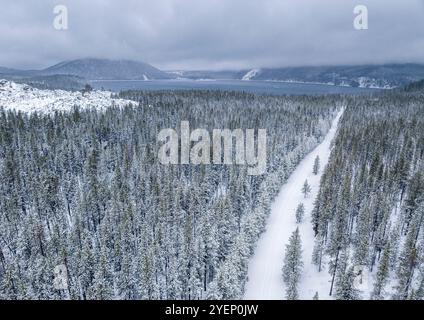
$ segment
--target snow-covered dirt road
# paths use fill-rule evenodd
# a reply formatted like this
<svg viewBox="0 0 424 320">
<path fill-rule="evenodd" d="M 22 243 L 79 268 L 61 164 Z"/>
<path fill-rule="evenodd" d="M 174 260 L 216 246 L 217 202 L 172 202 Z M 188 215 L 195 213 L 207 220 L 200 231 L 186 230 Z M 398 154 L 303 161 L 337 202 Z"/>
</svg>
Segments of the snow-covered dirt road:
<svg viewBox="0 0 424 320">
<path fill-rule="evenodd" d="M 248 279 L 244 299 L 260 300 L 271 299 L 269 300 L 285 299 L 285 285 L 282 278 L 282 271 L 285 247 L 291 234 L 299 226 L 302 243 L 304 265 L 299 286 L 299 299 L 312 299 L 315 293 L 319 293 L 320 298 L 328 298 L 329 278 L 328 272 L 324 271 L 318 273 L 315 266 L 311 263 L 314 238 L 311 222 L 311 213 L 313 206 L 313 202 L 319 190 L 319 183 L 323 170 L 329 159 L 331 142 L 336 134 L 338 122 L 343 112 L 342 109 L 333 121 L 331 128 L 323 142 L 304 158 L 281 189 L 271 208 L 271 213 L 267 221 L 266 230 L 260 238 L 254 254 L 249 262 Z M 296 224 L 295 211 L 301 201 L 305 206 L 305 215 L 302 224 Z M 301 190 L 306 178 L 313 190 L 305 200 Z M 317 155 L 320 157 L 321 168 L 317 176 L 312 173 L 314 161 Z"/>
</svg>

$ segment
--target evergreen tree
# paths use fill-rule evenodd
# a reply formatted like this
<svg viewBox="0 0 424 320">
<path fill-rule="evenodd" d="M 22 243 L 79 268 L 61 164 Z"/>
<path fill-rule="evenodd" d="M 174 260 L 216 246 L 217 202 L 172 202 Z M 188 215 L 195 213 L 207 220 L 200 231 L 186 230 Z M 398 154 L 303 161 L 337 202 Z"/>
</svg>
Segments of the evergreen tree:
<svg viewBox="0 0 424 320">
<path fill-rule="evenodd" d="M 421 226 L 423 222 L 424 214 L 424 201 L 418 209 L 416 215 L 412 219 L 407 236 L 406 237 L 402 252 L 399 257 L 399 263 L 397 271 L 398 284 L 397 287 L 397 292 L 395 296 L 398 299 L 407 299 L 409 295 L 411 289 L 411 285 L 414 275 L 415 270 L 419 262 L 419 255 L 417 246 L 417 242 Z"/>
<path fill-rule="evenodd" d="M 353 267 L 351 267 L 345 272 L 340 272 L 340 273 L 337 280 L 336 287 L 336 291 L 335 295 L 336 299 L 341 300 L 355 300 L 359 299 L 359 292 L 354 286 L 354 284 L 355 276 Z"/>
<path fill-rule="evenodd" d="M 315 240 L 314 245 L 312 256 L 312 263 L 318 266 L 318 271 L 321 272 L 322 268 L 322 261 L 324 253 L 324 240 L 321 236 L 317 236 Z"/>
<path fill-rule="evenodd" d="M 296 211 L 296 222 L 298 223 L 302 223 L 305 212 L 305 209 L 303 203 L 300 203 L 297 208 Z"/>
<path fill-rule="evenodd" d="M 289 300 L 294 300 L 298 299 L 298 291 L 297 287 L 300 279 L 303 266 L 302 257 L 302 250 L 299 229 L 297 228 L 293 233 L 289 239 L 289 243 L 286 247 L 283 270 L 283 279 L 286 286 L 286 298 Z"/>
<path fill-rule="evenodd" d="M 311 188 L 309 184 L 308 185 L 308 180 L 305 180 L 305 181 L 302 188 L 302 192 L 304 196 L 305 199 L 310 193 L 311 191 Z"/>
<path fill-rule="evenodd" d="M 418 287 L 415 293 L 415 300 L 424 300 L 424 275 L 422 271 L 421 272 L 421 279 L 420 279 Z"/>
<path fill-rule="evenodd" d="M 379 300 L 384 299 L 384 288 L 388 281 L 388 278 L 390 270 L 390 264 L 389 266 L 390 260 L 391 246 L 389 242 L 388 242 L 385 247 L 379 265 L 376 277 L 376 280 L 374 284 L 374 288 L 372 294 L 372 298 L 375 299 Z"/>
<path fill-rule="evenodd" d="M 355 237 L 355 247 L 354 260 L 356 265 L 368 265 L 369 263 L 370 236 L 371 232 L 371 222 L 372 216 L 371 218 L 370 208 L 366 207 L 360 211 L 357 221 Z"/>
<path fill-rule="evenodd" d="M 318 155 L 317 155 L 314 161 L 313 170 L 313 174 L 316 175 L 319 173 L 320 167 L 320 159 Z"/>
</svg>

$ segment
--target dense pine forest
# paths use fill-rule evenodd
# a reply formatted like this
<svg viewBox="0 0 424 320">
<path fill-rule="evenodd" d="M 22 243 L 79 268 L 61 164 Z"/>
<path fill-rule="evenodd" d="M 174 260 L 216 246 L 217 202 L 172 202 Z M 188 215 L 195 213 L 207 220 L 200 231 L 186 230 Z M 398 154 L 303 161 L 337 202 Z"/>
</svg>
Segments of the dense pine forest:
<svg viewBox="0 0 424 320">
<path fill-rule="evenodd" d="M 121 108 L 112 107 L 103 111 L 74 109 L 70 112 L 57 112 L 48 115 L 0 110 L 0 299 L 211 299 L 242 298 L 247 275 L 247 262 L 263 229 L 272 199 L 302 158 L 324 138 L 336 113 L 349 99 L 338 97 L 277 97 L 212 91 L 158 92 L 154 93 L 132 91 L 119 94 L 123 98 L 135 100 L 140 105 Z M 371 105 L 354 105 L 347 108 L 331 165 L 327 170 L 316 212 L 317 238 L 326 240 L 330 257 L 339 256 L 339 263 L 332 268 L 342 275 L 342 257 L 351 243 L 359 262 L 379 269 L 388 249 L 390 268 L 398 268 L 400 294 L 422 295 L 422 289 L 415 280 L 419 275 L 417 260 L 409 261 L 411 249 L 417 254 L 420 211 L 418 196 L 422 198 L 423 116 L 419 101 L 401 99 L 392 103 L 382 100 Z M 160 165 L 157 159 L 158 144 L 155 137 L 164 128 L 177 128 L 184 119 L 195 128 L 262 128 L 267 130 L 267 173 L 260 176 L 247 176 L 245 166 L 203 165 Z M 65 265 L 68 278 L 66 289 L 55 289 L 53 271 L 57 265 Z M 339 235 L 326 236 L 331 225 L 334 230 L 341 231 L 340 247 L 331 246 Z M 406 240 L 398 260 L 395 251 L 396 236 Z M 345 206 L 340 219 L 333 209 L 352 200 L 355 205 Z M 389 218 L 393 209 L 402 217 L 397 224 Z M 376 288 L 377 296 L 384 291 Z M 357 225 L 362 216 L 364 223 Z"/>
<path fill-rule="evenodd" d="M 339 299 L 424 299 L 424 293 L 424 111 L 423 96 L 419 94 L 390 94 L 371 99 L 356 98 L 350 100 L 339 126 L 339 130 L 329 162 L 321 181 L 320 191 L 315 203 L 312 222 L 316 237 L 313 260 L 320 272 L 329 272 L 331 281 L 328 287 L 330 294 Z M 359 275 L 363 283 L 355 283 L 354 279 Z"/>
<path fill-rule="evenodd" d="M 329 301 L 333 306 L 319 313 L 320 302 L 309 309 L 318 315 L 343 317 L 353 313 L 335 310 L 333 304 L 419 305 L 424 293 L 424 0 L 395 1 L 277 0 L 170 0 L 30 1 L 0 0 L 0 308 L 10 304 L 14 316 L 21 300 L 26 304 L 95 304 L 108 313 L 116 302 L 140 306 L 141 314 L 157 313 L 153 320 L 171 318 L 273 318 L 267 314 L 288 315 L 286 306 L 294 305 L 298 317 L 301 301 Z M 358 307 L 359 320 L 369 314 Z"/>
</svg>

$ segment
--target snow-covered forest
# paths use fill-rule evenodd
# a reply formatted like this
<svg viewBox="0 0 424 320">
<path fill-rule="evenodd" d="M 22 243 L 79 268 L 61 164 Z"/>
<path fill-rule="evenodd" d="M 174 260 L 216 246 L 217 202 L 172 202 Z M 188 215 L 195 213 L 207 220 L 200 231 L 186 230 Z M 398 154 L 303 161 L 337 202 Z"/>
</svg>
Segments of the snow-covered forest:
<svg viewBox="0 0 424 320">
<path fill-rule="evenodd" d="M 96 303 L 111 300 L 139 306 L 143 314 L 158 313 L 151 319 L 182 318 L 272 318 L 271 314 L 287 315 L 286 306 L 322 315 L 353 316 L 345 307 L 356 299 L 371 305 L 424 300 L 424 0 L 389 1 L 173 0 L 28 1 L 0 0 L 0 171 L 0 305 L 10 305 L 16 317 L 16 301 L 78 301 L 97 305 L 111 317 L 115 303 Z M 301 309 L 298 300 L 330 300 L 331 307 L 321 313 L 314 307 Z M 369 314 L 361 308 L 356 309 L 359 318 Z M 342 312 L 335 311 L 334 306 L 341 303 Z"/>
<path fill-rule="evenodd" d="M 321 180 L 321 185 L 312 214 L 312 224 L 315 236 L 315 243 L 312 260 L 320 272 L 329 274 L 329 281 L 326 290 L 327 294 L 339 299 L 424 299 L 424 230 L 423 226 L 424 210 L 424 114 L 423 95 L 417 95 L 386 95 L 373 99 L 354 98 L 350 100 L 339 126 L 339 132 L 335 140 L 330 160 Z"/>
<path fill-rule="evenodd" d="M 37 89 L 4 81 L 0 103 L 0 299 L 263 299 L 424 299 L 424 110 L 422 94 L 398 92 L 369 96 L 272 96 L 220 91 L 169 91 L 153 92 L 127 91 L 115 96 L 100 91 L 67 93 Z M 267 171 L 264 175 L 251 176 L 244 165 L 161 165 L 158 160 L 158 133 L 165 128 L 179 129 L 180 121 L 189 121 L 193 128 L 259 128 L 267 130 Z M 65 266 L 67 287 L 57 289 L 54 271 L 57 266 Z"/>
<path fill-rule="evenodd" d="M 2 109 L 0 115 L 0 299 L 235 299 L 242 298 L 247 277 L 248 261 L 264 228 L 273 198 L 302 159 L 323 140 L 334 118 L 347 99 L 334 96 L 320 97 L 278 97 L 214 91 L 186 91 L 182 92 L 121 92 L 121 98 L 139 101 L 139 106 L 113 107 L 100 110 L 76 107 L 69 111 L 54 110 L 48 114 L 36 112 L 27 113 Z M 181 120 L 188 120 L 195 128 L 263 128 L 267 130 L 268 157 L 267 174 L 260 176 L 247 176 L 245 166 L 199 165 L 160 165 L 157 160 L 157 133 L 164 128 L 177 128 Z M 58 265 L 66 265 L 68 289 L 55 289 L 53 281 L 53 270 Z M 406 200 L 410 194 L 408 187 L 403 195 Z"/>
</svg>

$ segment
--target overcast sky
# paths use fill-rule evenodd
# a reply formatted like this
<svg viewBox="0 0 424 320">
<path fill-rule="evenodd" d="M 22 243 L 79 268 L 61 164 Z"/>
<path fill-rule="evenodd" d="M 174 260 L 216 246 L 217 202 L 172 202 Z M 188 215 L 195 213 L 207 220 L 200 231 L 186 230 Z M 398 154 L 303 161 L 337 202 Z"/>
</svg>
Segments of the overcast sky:
<svg viewBox="0 0 424 320">
<path fill-rule="evenodd" d="M 58 0 L 54 1 L 0 0 L 0 66 L 23 68 L 42 68 L 63 60 L 87 57 L 133 59 L 147 62 L 163 69 L 232 69 L 262 67 L 407 62 L 424 62 L 424 0 L 238 0 Z M 53 28 L 53 7 L 58 4 L 66 4 L 69 14 L 69 30 L 58 31 Z M 367 5 L 369 12 L 369 29 L 360 31 L 353 29 L 354 7 L 359 4 Z"/>
</svg>

